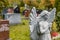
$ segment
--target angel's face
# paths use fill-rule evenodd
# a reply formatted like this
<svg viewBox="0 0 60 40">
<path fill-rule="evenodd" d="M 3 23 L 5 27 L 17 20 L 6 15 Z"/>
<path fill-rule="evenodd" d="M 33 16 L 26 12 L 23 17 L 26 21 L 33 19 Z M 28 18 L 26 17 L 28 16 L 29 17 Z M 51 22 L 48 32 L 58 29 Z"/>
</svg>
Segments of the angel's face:
<svg viewBox="0 0 60 40">
<path fill-rule="evenodd" d="M 46 14 L 42 16 L 43 20 L 47 20 L 48 19 L 48 15 Z"/>
</svg>

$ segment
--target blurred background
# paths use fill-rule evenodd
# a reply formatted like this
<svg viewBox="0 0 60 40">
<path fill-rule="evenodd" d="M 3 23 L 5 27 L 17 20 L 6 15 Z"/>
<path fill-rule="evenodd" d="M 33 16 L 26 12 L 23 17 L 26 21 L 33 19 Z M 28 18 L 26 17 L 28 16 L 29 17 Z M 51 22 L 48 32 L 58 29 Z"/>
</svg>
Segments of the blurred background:
<svg viewBox="0 0 60 40">
<path fill-rule="evenodd" d="M 9 8 L 14 8 L 16 5 L 18 5 L 19 12 L 17 12 L 21 14 L 21 17 L 25 18 L 24 17 L 28 17 L 29 16 L 29 13 L 32 8 L 32 7 L 36 7 L 36 9 L 40 10 L 39 9 L 45 10 L 46 9 L 46 10 L 50 10 L 53 9 L 55 6 L 57 11 L 56 11 L 56 16 L 54 21 L 52 25 L 52 30 L 57 32 L 60 33 L 60 0 L 0 0 L 0 19 L 3 19 L 5 17 L 1 16 L 2 13 L 4 12 L 5 13 L 7 9 L 9 9 Z M 10 26 L 10 37 L 12 40 L 30 40 L 29 21 L 28 19 L 24 19 L 22 20 L 22 24 L 17 24 L 17 25 L 14 25 L 12 26 L 12 25 Z M 27 11 L 28 10 L 27 14 L 24 14 L 24 11 Z M 56 39 L 56 40 L 60 40 L 60 39 Z M 28 7 L 26 8 L 26 6 Z M 13 12 L 13 11 L 10 11 Z M 13 9 L 12 9 L 13 10 Z"/>
</svg>

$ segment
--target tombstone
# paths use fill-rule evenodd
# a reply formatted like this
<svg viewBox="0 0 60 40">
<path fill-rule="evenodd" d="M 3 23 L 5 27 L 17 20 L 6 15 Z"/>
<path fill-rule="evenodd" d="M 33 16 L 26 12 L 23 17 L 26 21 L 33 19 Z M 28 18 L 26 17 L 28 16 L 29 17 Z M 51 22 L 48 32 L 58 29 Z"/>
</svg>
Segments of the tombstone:
<svg viewBox="0 0 60 40">
<path fill-rule="evenodd" d="M 25 17 L 29 17 L 30 11 L 30 9 L 28 5 L 26 4 L 25 3 L 25 8 L 24 13 Z"/>
<path fill-rule="evenodd" d="M 20 7 L 18 6 L 14 9 L 14 13 L 20 13 Z"/>
<path fill-rule="evenodd" d="M 5 14 L 5 20 L 9 20 L 9 24 L 16 24 L 21 23 L 21 19 L 20 14 L 19 14 L 13 13 L 15 14 Z"/>
<path fill-rule="evenodd" d="M 7 9 L 7 13 L 11 13 L 10 14 L 14 13 L 14 11 L 13 7 L 11 7 Z"/>
<path fill-rule="evenodd" d="M 3 15 L 7 13 L 7 9 L 9 8 L 5 8 L 2 10 L 2 15 L 4 20 L 5 19 L 5 15 Z"/>
<path fill-rule="evenodd" d="M 27 4 L 25 4 L 25 9 L 27 9 Z"/>
<path fill-rule="evenodd" d="M 24 12 L 25 16 L 25 17 L 29 17 L 30 11 L 31 10 L 25 10 L 25 14 Z"/>
<path fill-rule="evenodd" d="M 7 13 L 4 14 L 4 20 L 9 20 L 9 24 L 14 24 L 21 23 L 21 18 L 19 13 L 14 13 L 14 11 L 12 7 L 11 7 L 7 9 Z"/>
<path fill-rule="evenodd" d="M 8 40 L 9 38 L 9 21 L 7 20 L 0 20 L 0 40 Z"/>
<path fill-rule="evenodd" d="M 13 7 L 10 7 L 8 8 L 3 9 L 2 14 L 4 20 L 5 18 L 5 14 L 8 14 L 6 13 L 11 14 L 14 12 Z"/>
<path fill-rule="evenodd" d="M 25 9 L 29 9 L 29 5 L 25 4 Z"/>
</svg>

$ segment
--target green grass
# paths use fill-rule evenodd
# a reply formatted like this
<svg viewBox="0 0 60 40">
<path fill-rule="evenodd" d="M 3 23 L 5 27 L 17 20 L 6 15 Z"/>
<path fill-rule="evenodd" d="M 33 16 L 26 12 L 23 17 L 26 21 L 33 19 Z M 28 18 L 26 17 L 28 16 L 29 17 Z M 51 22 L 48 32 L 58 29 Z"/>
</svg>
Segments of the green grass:
<svg viewBox="0 0 60 40">
<path fill-rule="evenodd" d="M 27 20 L 22 20 L 23 24 L 19 24 L 12 26 L 10 26 L 10 36 L 11 40 L 30 40 L 30 35 L 29 26 L 28 22 L 30 21 Z M 56 39 L 56 40 L 60 40 L 60 39 Z"/>
<path fill-rule="evenodd" d="M 29 31 L 28 21 L 27 20 L 23 20 L 23 22 L 24 22 L 23 24 L 18 24 L 18 25 L 10 26 L 10 38 L 11 38 L 11 40 L 30 40 L 30 34 L 29 34 L 30 32 Z M 25 24 L 24 23 L 25 23 Z"/>
</svg>

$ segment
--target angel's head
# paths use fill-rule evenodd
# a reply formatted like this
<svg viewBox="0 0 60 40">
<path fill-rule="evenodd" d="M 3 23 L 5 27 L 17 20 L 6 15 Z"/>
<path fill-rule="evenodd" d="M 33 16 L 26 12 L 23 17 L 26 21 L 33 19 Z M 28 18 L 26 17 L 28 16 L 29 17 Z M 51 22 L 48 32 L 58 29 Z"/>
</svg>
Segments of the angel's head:
<svg viewBox="0 0 60 40">
<path fill-rule="evenodd" d="M 46 11 L 48 10 L 43 10 L 40 15 L 41 15 L 41 18 L 46 21 L 48 19 L 50 12 Z"/>
</svg>

